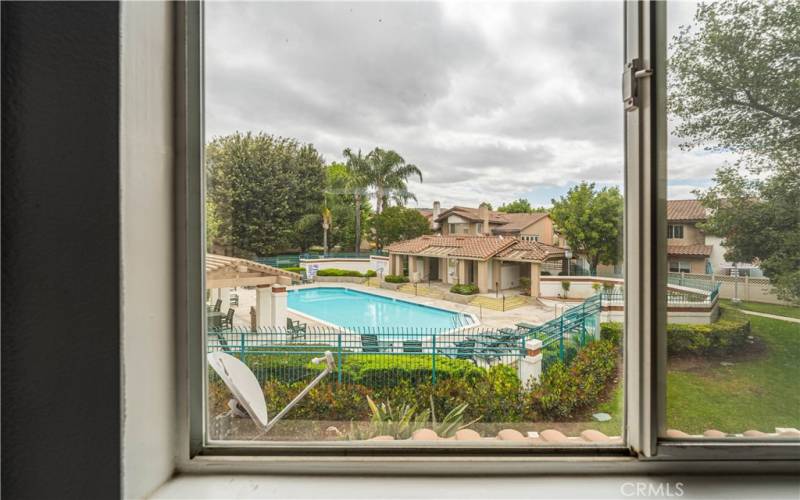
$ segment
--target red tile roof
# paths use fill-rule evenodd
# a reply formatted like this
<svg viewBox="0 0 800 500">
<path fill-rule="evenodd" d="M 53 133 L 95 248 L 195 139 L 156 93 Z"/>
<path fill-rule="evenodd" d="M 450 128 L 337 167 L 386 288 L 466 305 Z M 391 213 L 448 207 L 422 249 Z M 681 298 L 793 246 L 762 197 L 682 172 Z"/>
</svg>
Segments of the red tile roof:
<svg viewBox="0 0 800 500">
<path fill-rule="evenodd" d="M 667 200 L 667 219 L 670 221 L 698 221 L 705 220 L 707 217 L 705 208 L 702 205 L 698 200 Z"/>
<path fill-rule="evenodd" d="M 391 253 L 472 258 L 482 260 L 495 256 L 508 260 L 518 260 L 539 262 L 549 259 L 563 256 L 565 249 L 532 241 L 523 241 L 513 237 L 469 235 L 455 236 L 426 235 L 414 239 L 397 242 L 388 246 L 386 250 Z"/>
<path fill-rule="evenodd" d="M 695 245 L 668 245 L 667 250 L 667 255 L 701 256 L 710 257 L 713 247 L 709 245 L 703 245 L 697 244 Z"/>
<path fill-rule="evenodd" d="M 518 232 L 541 219 L 548 216 L 547 212 L 523 213 L 508 213 L 496 211 L 489 211 L 489 223 L 496 227 L 492 227 L 492 231 L 496 233 L 509 233 Z M 448 216 L 452 215 L 456 215 L 471 222 L 483 222 L 479 212 L 479 208 L 455 206 L 442 212 L 436 220 L 436 222 L 445 222 Z"/>
</svg>

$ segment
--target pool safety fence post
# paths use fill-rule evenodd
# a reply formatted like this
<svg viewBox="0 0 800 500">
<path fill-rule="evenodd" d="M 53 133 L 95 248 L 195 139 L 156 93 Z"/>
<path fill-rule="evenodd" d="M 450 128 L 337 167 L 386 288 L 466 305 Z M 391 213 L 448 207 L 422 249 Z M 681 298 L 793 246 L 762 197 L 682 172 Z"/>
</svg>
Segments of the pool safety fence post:
<svg viewBox="0 0 800 500">
<path fill-rule="evenodd" d="M 337 380 L 338 384 L 342 384 L 342 336 L 340 332 L 337 336 Z"/>
<path fill-rule="evenodd" d="M 562 362 L 564 361 L 564 316 L 562 311 L 562 315 L 560 316 L 559 339 L 559 357 Z"/>
<path fill-rule="evenodd" d="M 437 336 L 435 332 L 432 335 L 432 384 L 435 385 L 436 383 L 436 338 Z"/>
<path fill-rule="evenodd" d="M 244 330 L 243 328 L 240 332 L 240 360 L 244 361 L 245 347 L 245 335 Z"/>
</svg>

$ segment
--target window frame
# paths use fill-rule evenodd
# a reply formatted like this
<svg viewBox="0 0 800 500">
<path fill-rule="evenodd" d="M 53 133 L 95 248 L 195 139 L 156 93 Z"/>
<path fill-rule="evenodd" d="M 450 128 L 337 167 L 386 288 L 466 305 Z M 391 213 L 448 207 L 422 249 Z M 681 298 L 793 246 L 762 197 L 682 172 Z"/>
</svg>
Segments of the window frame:
<svg viewBox="0 0 800 500">
<path fill-rule="evenodd" d="M 704 472 L 776 473 L 798 471 L 799 448 L 796 442 L 717 441 L 710 439 L 681 440 L 662 438 L 666 415 L 666 154 L 665 75 L 660 70 L 666 61 L 666 2 L 648 0 L 624 3 L 625 61 L 638 57 L 655 70 L 654 77 L 642 79 L 639 110 L 625 113 L 625 236 L 626 300 L 626 332 L 624 354 L 624 447 L 499 447 L 449 443 L 423 446 L 412 442 L 380 442 L 352 444 L 346 442 L 276 443 L 267 447 L 244 442 L 223 446 L 206 443 L 206 370 L 204 338 L 189 333 L 203 330 L 205 232 L 202 221 L 204 192 L 203 177 L 203 15 L 201 2 L 176 3 L 176 199 L 176 312 L 177 395 L 176 400 L 176 454 L 178 471 L 197 473 L 245 472 L 367 474 L 511 474 L 680 472 L 696 470 L 696 461 L 704 461 Z"/>
<path fill-rule="evenodd" d="M 667 224 L 667 239 L 684 239 L 684 224 Z M 680 237 L 676 235 L 676 231 L 680 233 Z M 680 229 L 680 231 L 675 230 Z"/>
</svg>

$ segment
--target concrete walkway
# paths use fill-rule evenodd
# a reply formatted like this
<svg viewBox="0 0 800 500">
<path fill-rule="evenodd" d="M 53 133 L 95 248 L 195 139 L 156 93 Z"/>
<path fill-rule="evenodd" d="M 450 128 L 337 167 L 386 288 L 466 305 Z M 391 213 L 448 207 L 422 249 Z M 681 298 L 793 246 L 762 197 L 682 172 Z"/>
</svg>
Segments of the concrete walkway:
<svg viewBox="0 0 800 500">
<path fill-rule="evenodd" d="M 773 319 L 791 322 L 796 323 L 800 323 L 800 319 L 789 317 L 777 315 L 766 313 L 756 312 L 737 308 L 736 310 L 745 314 L 763 317 Z"/>
</svg>

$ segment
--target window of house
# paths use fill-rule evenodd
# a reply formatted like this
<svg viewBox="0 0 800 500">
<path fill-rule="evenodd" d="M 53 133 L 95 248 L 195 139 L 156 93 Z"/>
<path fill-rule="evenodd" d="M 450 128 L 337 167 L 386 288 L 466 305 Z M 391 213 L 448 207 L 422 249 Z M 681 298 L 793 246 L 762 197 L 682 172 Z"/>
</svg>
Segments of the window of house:
<svg viewBox="0 0 800 500">
<path fill-rule="evenodd" d="M 483 224 L 481 223 L 477 223 L 475 228 L 476 230 L 476 234 L 482 234 L 483 232 Z"/>
<path fill-rule="evenodd" d="M 410 4 L 207 3 L 204 42 L 204 243 L 197 269 L 210 300 L 198 303 L 192 319 L 189 387 L 192 392 L 190 447 L 198 454 L 331 453 L 344 461 L 368 447 L 387 454 L 450 448 L 533 456 L 546 449 L 560 455 L 591 447 L 594 457 L 653 456 L 714 457 L 714 446 L 687 452 L 671 443 L 703 437 L 705 430 L 666 431 L 680 409 L 665 395 L 671 369 L 660 355 L 676 346 L 669 317 L 716 314 L 710 304 L 721 292 L 683 282 L 656 288 L 668 270 L 689 271 L 688 262 L 667 261 L 664 233 L 679 238 L 666 222 L 658 184 L 666 162 L 642 151 L 665 151 L 652 127 L 665 127 L 665 94 L 640 90 L 666 84 L 663 31 L 651 32 L 649 26 L 667 26 L 664 3 L 604 3 Z M 513 242 L 474 238 L 439 246 L 416 209 L 440 200 L 446 206 L 522 204 L 527 195 L 529 206 L 547 205 L 568 248 L 544 252 L 514 251 Z M 597 290 L 609 281 L 592 281 L 600 264 L 625 267 L 611 285 L 625 298 L 608 304 Z M 626 74 L 624 128 L 619 126 L 619 61 L 623 51 L 627 61 L 646 60 L 657 70 L 635 65 Z M 592 108 L 568 114 L 552 94 L 564 77 L 578 83 L 572 105 Z M 559 274 L 572 257 L 588 264 L 580 281 Z M 796 420 L 793 410 L 783 405 L 771 421 L 790 431 Z M 564 190 L 537 200 L 534 187 L 549 180 Z M 469 224 L 448 224 L 450 234 L 469 233 Z M 759 430 L 758 440 L 791 436 Z M 531 279 L 537 269 L 554 269 L 546 279 Z M 544 162 L 540 151 L 568 152 Z M 574 184 L 563 185 L 565 161 Z M 585 36 L 593 49 L 574 42 Z M 607 159 L 598 170 L 598 153 Z"/>
<path fill-rule="evenodd" d="M 671 260 L 669 266 L 669 271 L 679 273 L 679 272 L 684 273 L 691 273 L 691 266 L 689 262 L 683 261 Z"/>
<path fill-rule="evenodd" d="M 669 224 L 667 227 L 668 234 L 667 237 L 669 239 L 683 239 L 684 229 L 684 225 L 677 225 Z"/>
</svg>

